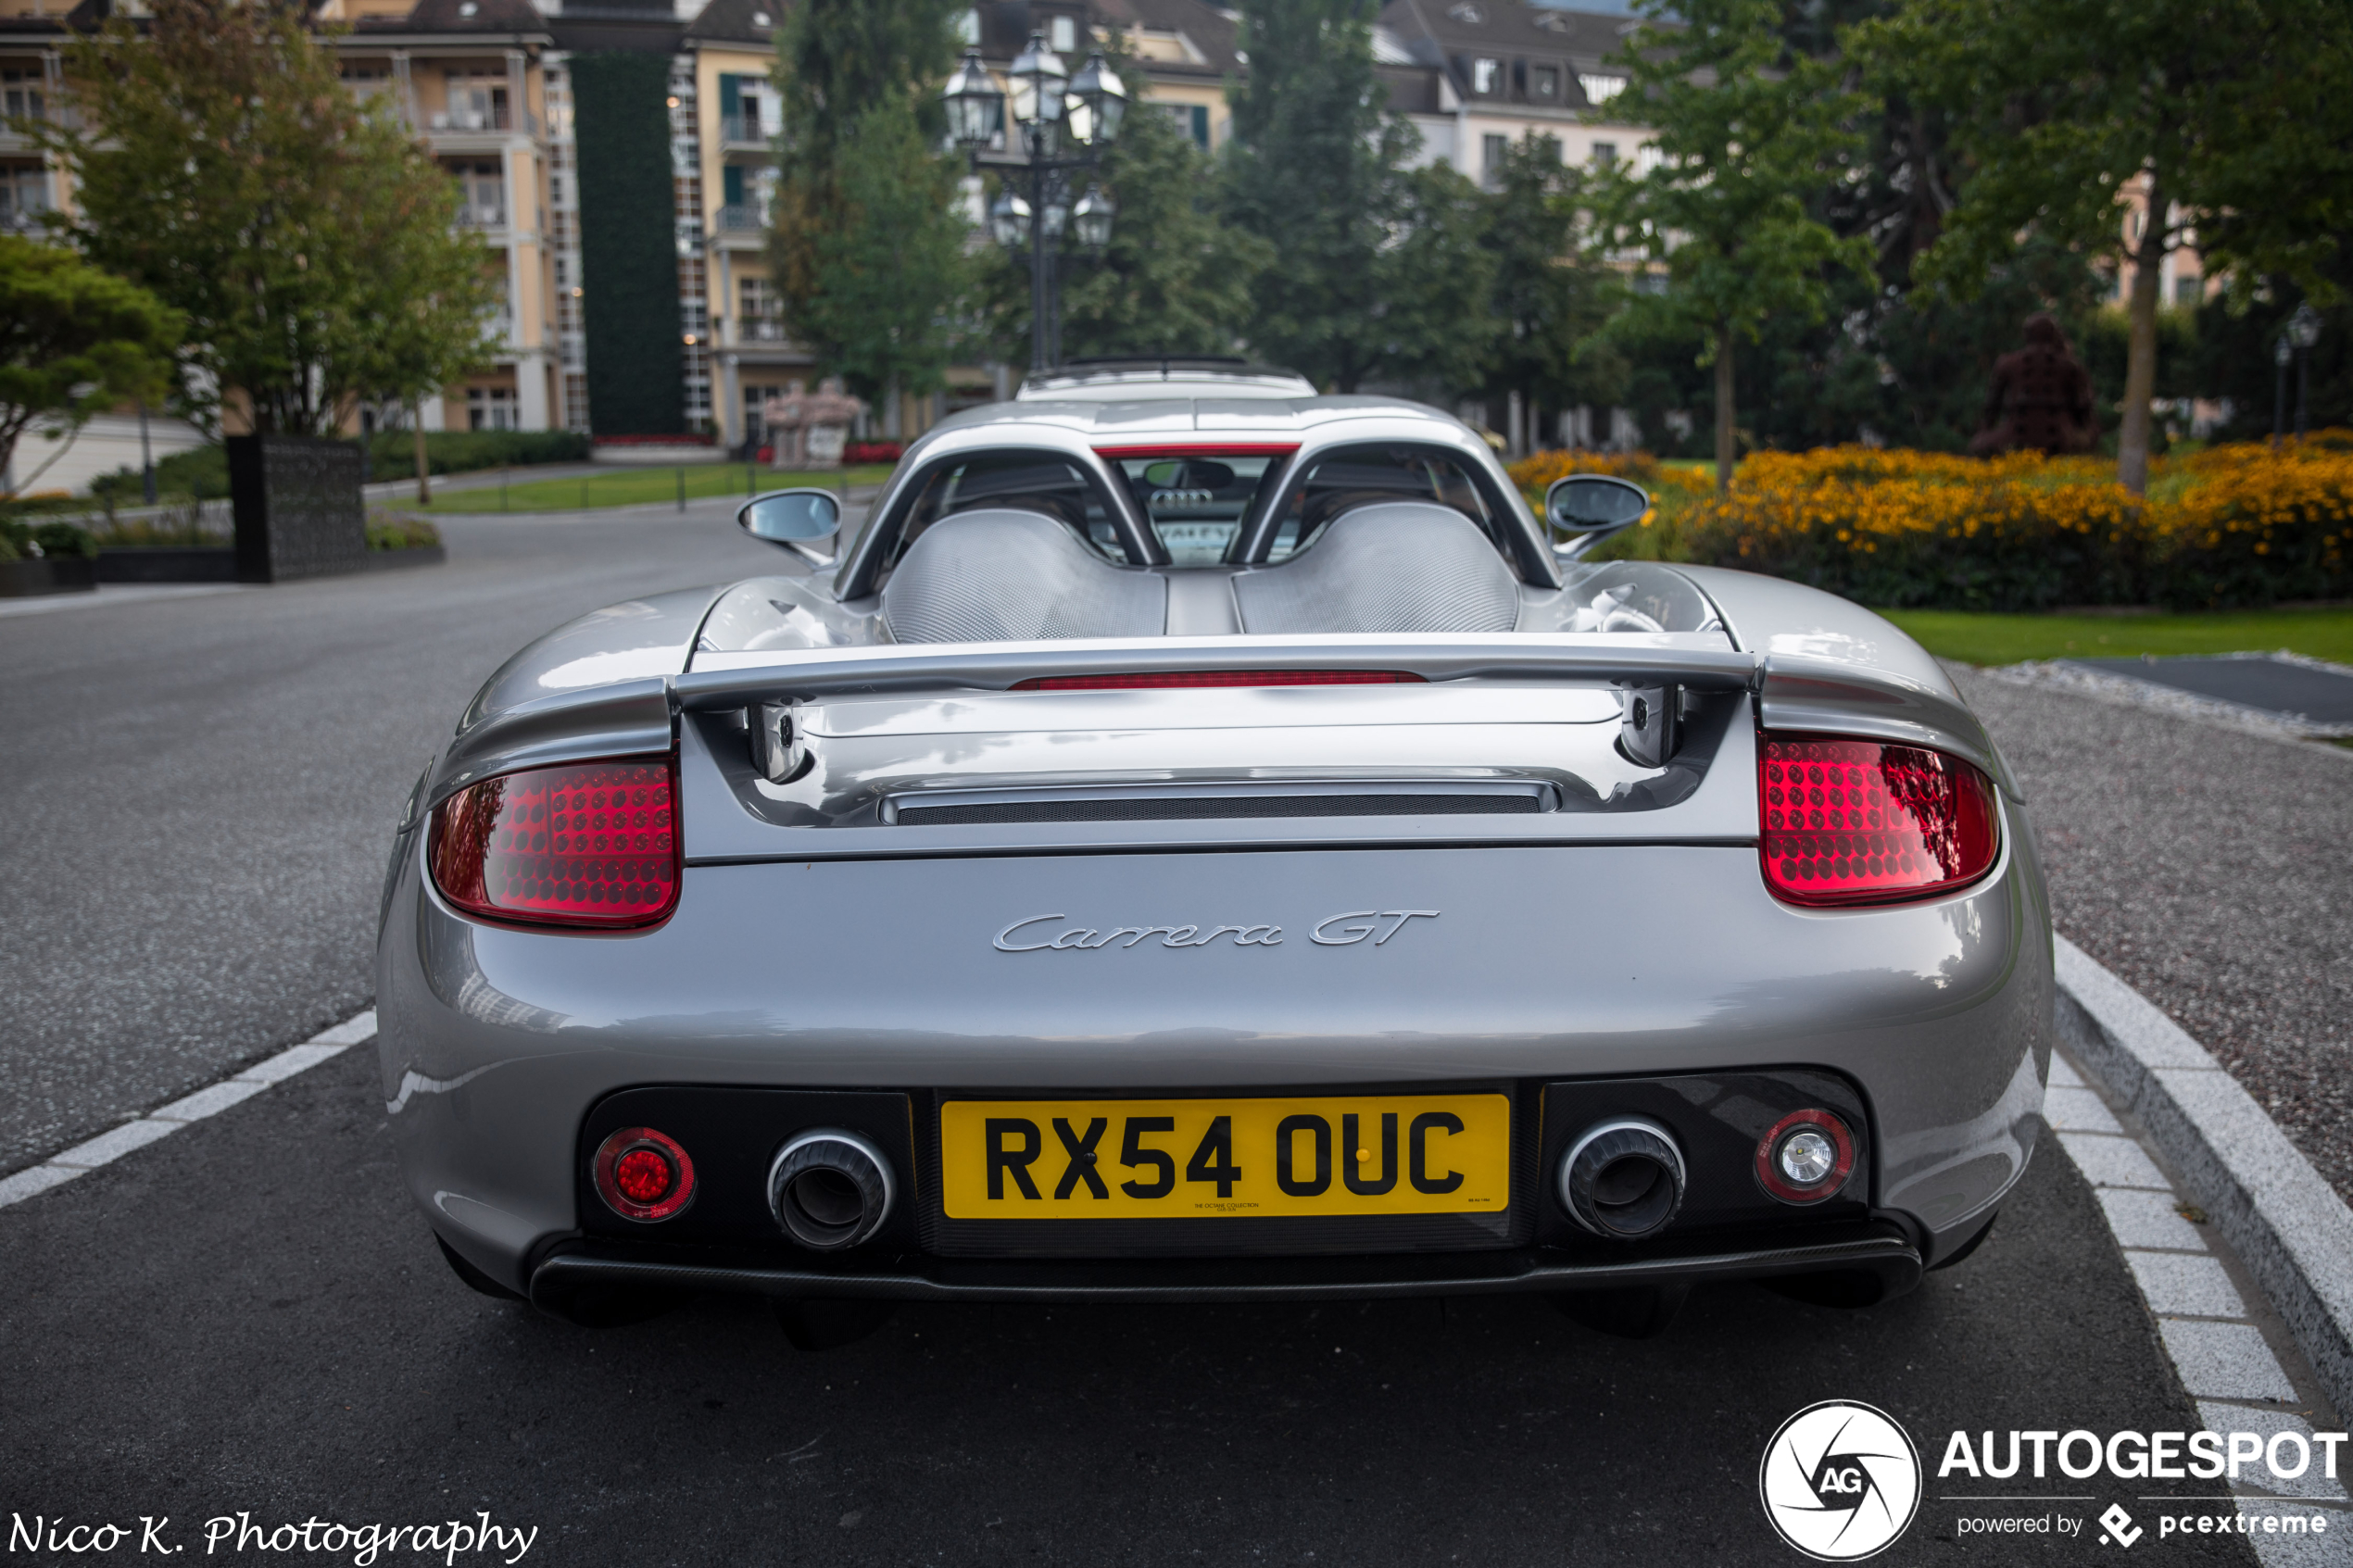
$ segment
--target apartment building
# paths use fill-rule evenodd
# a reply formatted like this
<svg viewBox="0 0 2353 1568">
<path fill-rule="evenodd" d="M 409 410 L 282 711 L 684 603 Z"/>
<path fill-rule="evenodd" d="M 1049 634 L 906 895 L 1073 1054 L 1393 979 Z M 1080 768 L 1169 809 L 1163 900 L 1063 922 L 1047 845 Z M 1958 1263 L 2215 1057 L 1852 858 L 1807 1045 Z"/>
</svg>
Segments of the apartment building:
<svg viewBox="0 0 2353 1568">
<path fill-rule="evenodd" d="M 69 173 L 44 154 L 33 138 L 6 120 L 71 124 L 73 108 L 63 90 L 60 48 L 70 27 L 91 25 L 96 19 L 90 0 L 72 10 L 36 0 L 12 16 L 0 17 L 0 232 L 38 237 L 46 233 L 49 213 L 71 214 L 73 200 Z M 205 437 L 194 426 L 156 410 L 126 408 L 93 417 L 69 442 L 51 441 L 36 427 L 26 432 L 17 445 L 6 473 L 0 475 L 0 492 L 68 493 L 84 491 L 93 478 L 202 445 Z"/>
<path fill-rule="evenodd" d="M 786 0 L 711 0 L 686 17 L 683 4 L 670 33 L 658 27 L 658 13 L 601 0 L 573 0 L 551 24 L 573 46 L 664 48 L 672 52 L 668 95 L 677 235 L 683 410 L 688 428 L 709 431 L 725 446 L 758 447 L 763 400 L 815 375 L 812 358 L 785 332 L 765 246 L 776 179 L 774 139 L 780 128 L 773 37 Z M 1170 115 L 1204 151 L 1215 149 L 1231 132 L 1224 83 L 1240 72 L 1232 18 L 1201 0 L 988 0 L 963 14 L 961 34 L 1001 71 L 1035 30 L 1075 65 L 1118 31 L 1142 66 L 1149 84 L 1145 101 Z M 916 434 L 954 408 L 999 395 L 996 378 L 981 367 L 964 367 L 947 394 L 877 409 L 876 433 Z M 634 34 L 614 31 L 624 19 L 641 24 Z"/>
<path fill-rule="evenodd" d="M 427 400 L 422 415 L 427 429 L 544 429 L 562 420 L 557 334 L 560 236 L 551 230 L 559 157 L 570 132 L 560 91 L 550 96 L 547 64 L 551 40 L 545 19 L 525 0 L 325 0 L 312 14 L 332 34 L 344 81 L 361 96 L 382 98 L 421 138 L 452 180 L 454 221 L 483 234 L 503 284 L 501 308 L 491 325 L 490 368 Z M 84 0 L 75 9 L 0 19 L 0 109 L 14 117 L 58 119 L 72 112 L 62 88 L 60 46 L 68 31 L 94 26 L 106 13 L 94 0 Z M 21 133 L 0 130 L 0 229 L 38 233 L 46 210 L 71 208 L 70 179 Z"/>
<path fill-rule="evenodd" d="M 689 423 L 711 430 L 724 445 L 756 448 L 765 441 L 761 414 L 766 397 L 783 395 L 791 382 L 813 383 L 812 358 L 785 334 L 766 248 L 777 173 L 774 141 L 780 130 L 779 100 L 773 82 L 774 37 L 782 0 L 711 0 L 686 29 L 673 67 L 672 116 L 678 180 L 682 321 L 686 368 L 686 413 Z"/>
<path fill-rule="evenodd" d="M 63 171 L 53 169 L 31 136 L 6 123 L 6 119 L 55 120 L 64 114 L 57 42 L 64 31 L 60 22 L 34 15 L 0 20 L 0 232 L 40 232 L 43 214 L 67 203 Z"/>
<path fill-rule="evenodd" d="M 550 99 L 549 57 L 553 41 L 544 17 L 525 0 L 325 0 L 313 14 L 321 24 L 340 27 L 331 34 L 346 84 L 361 95 L 380 97 L 417 133 L 453 182 L 455 222 L 481 233 L 503 285 L 500 307 L 491 325 L 489 368 L 428 400 L 421 413 L 426 429 L 548 429 L 567 422 L 557 300 L 572 273 L 560 277 L 557 197 L 562 182 L 557 151 L 570 132 L 560 91 Z"/>
<path fill-rule="evenodd" d="M 1375 27 L 1376 56 L 1397 107 L 1421 133 L 1423 160 L 1447 163 L 1476 182 L 1491 183 L 1507 149 L 1529 134 L 1555 139 L 1567 164 L 1599 168 L 1638 158 L 1648 132 L 1626 112 L 1624 69 L 1609 60 L 1641 21 L 1628 16 L 1573 10 L 1520 0 L 1389 0 Z"/>
<path fill-rule="evenodd" d="M 1215 153 L 1231 136 L 1231 112 L 1226 97 L 1226 84 L 1247 74 L 1239 48 L 1237 21 L 1227 10 L 1202 0 L 1098 0 L 1092 8 L 1095 37 L 1107 43 L 1116 35 L 1147 80 L 1143 101 L 1174 119 L 1203 153 Z"/>
</svg>

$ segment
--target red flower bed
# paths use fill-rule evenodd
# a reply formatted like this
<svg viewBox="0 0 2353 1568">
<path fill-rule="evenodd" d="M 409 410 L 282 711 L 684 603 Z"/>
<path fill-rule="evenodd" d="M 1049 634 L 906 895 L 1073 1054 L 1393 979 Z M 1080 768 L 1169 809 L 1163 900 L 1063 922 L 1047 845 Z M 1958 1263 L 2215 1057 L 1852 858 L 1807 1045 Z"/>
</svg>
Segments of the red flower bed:
<svg viewBox="0 0 2353 1568">
<path fill-rule="evenodd" d="M 855 465 L 896 463 L 903 454 L 903 443 L 885 441 L 881 442 L 854 442 L 846 444 L 843 458 L 845 464 Z"/>
</svg>

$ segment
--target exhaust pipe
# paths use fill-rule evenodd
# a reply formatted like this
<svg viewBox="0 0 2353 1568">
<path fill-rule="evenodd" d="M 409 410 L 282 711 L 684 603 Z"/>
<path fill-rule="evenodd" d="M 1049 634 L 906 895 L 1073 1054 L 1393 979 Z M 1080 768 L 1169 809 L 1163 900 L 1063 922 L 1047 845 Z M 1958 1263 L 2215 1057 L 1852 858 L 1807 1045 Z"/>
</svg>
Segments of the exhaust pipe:
<svg viewBox="0 0 2353 1568">
<path fill-rule="evenodd" d="M 863 1136 L 842 1129 L 807 1129 L 789 1139 L 773 1160 L 766 1185 L 771 1210 L 779 1224 L 796 1242 L 814 1249 L 836 1250 L 854 1246 L 871 1237 L 888 1215 L 895 1198 L 895 1182 L 888 1159 Z"/>
<path fill-rule="evenodd" d="M 1559 1166 L 1558 1193 L 1562 1204 L 1579 1223 L 1594 1234 L 1610 1239 L 1639 1240 L 1656 1234 L 1673 1222 L 1684 1196 L 1687 1173 L 1680 1149 L 1668 1129 L 1647 1118 L 1629 1116 L 1605 1119 L 1588 1129 L 1574 1142 Z"/>
</svg>

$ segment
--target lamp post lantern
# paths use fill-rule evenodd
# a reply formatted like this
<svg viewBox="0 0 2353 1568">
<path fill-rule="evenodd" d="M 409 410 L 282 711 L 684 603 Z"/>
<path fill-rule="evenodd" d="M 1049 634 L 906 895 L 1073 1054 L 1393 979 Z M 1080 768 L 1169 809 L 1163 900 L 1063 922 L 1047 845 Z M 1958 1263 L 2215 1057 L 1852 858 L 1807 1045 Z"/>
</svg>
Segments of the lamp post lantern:
<svg viewBox="0 0 2353 1568">
<path fill-rule="evenodd" d="M 1008 251 L 1029 253 L 1032 301 L 1032 371 L 1048 370 L 1061 361 L 1058 257 L 1064 233 L 1075 232 L 1080 244 L 1098 251 L 1108 244 L 1115 206 L 1092 180 L 1074 202 L 1074 176 L 1097 172 L 1102 154 L 1115 140 L 1128 105 L 1125 84 L 1100 51 L 1093 52 L 1074 80 L 1040 32 L 1034 32 L 1005 72 L 1012 92 L 1000 90 L 975 49 L 968 52 L 942 92 L 952 137 L 967 154 L 974 169 L 995 169 L 1004 188 L 988 211 L 990 237 Z"/>
</svg>

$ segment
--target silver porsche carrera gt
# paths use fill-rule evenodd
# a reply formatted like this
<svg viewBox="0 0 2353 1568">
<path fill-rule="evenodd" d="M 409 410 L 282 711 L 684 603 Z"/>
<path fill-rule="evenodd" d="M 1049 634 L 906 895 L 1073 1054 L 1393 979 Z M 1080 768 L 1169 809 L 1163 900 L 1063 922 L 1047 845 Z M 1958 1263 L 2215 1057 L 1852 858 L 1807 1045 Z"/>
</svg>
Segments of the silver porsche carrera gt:
<svg viewBox="0 0 2353 1568">
<path fill-rule="evenodd" d="M 1473 430 L 1408 401 L 1219 391 L 1214 374 L 995 405 L 950 419 L 914 443 L 857 527 L 826 491 L 784 491 L 747 503 L 738 521 L 781 548 L 774 575 L 615 605 L 547 633 L 490 678 L 419 782 L 398 830 L 384 899 L 378 979 L 382 1075 L 409 1190 L 461 1276 L 583 1322 L 622 1322 L 700 1290 L 764 1294 L 801 1345 L 850 1337 L 900 1300 L 1200 1300 L 1541 1292 L 1597 1328 L 1655 1333 L 1696 1282 L 1753 1278 L 1807 1298 L 1869 1305 L 1973 1248 L 2032 1152 L 2048 1065 L 2052 936 L 2033 840 L 2004 761 L 1940 666 L 1887 621 L 1819 591 L 1731 571 L 1582 559 L 1588 544 L 1645 513 L 1640 489 L 1597 475 L 1561 481 L 1536 518 Z"/>
</svg>

